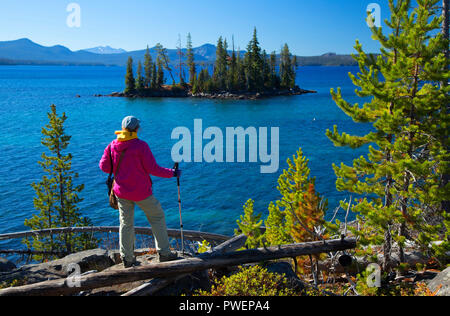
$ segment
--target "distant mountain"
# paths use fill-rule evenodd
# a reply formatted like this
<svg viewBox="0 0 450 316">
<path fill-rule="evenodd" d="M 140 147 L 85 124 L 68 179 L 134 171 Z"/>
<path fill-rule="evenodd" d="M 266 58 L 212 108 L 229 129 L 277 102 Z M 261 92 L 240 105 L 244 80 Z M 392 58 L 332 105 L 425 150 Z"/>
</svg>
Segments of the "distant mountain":
<svg viewBox="0 0 450 316">
<path fill-rule="evenodd" d="M 297 59 L 299 65 L 302 66 L 354 66 L 358 64 L 351 55 L 339 55 L 335 53 L 327 53 L 320 56 L 314 56 L 304 57 L 298 56 Z"/>
<path fill-rule="evenodd" d="M 109 46 L 99 46 L 97 47 L 81 50 L 84 51 L 97 54 L 117 54 L 126 53 L 127 51 L 123 49 L 119 48 L 120 49 L 113 48 Z"/>
<path fill-rule="evenodd" d="M 27 38 L 11 41 L 0 41 L 0 64 L 31 64 L 54 65 L 115 65 L 122 66 L 126 65 L 127 59 L 131 56 L 135 63 L 144 60 L 145 49 L 136 51 L 126 52 L 121 52 L 117 49 L 114 49 L 107 46 L 103 50 L 98 47 L 86 50 L 73 51 L 63 46 L 59 45 L 48 47 L 37 44 Z M 303 57 L 298 57 L 298 62 L 300 66 L 313 66 L 324 65 L 328 66 L 357 65 L 350 55 L 338 55 L 334 53 L 328 53 L 321 56 Z M 210 64 L 215 61 L 216 51 L 216 46 L 208 43 L 193 49 L 195 61 L 200 64 Z M 174 65 L 179 57 L 176 49 L 167 49 L 169 58 Z M 150 52 L 154 61 L 157 53 L 155 48 L 150 48 Z M 186 48 L 181 51 L 186 54 Z"/>
<path fill-rule="evenodd" d="M 82 51 L 74 52 L 63 46 L 59 45 L 47 47 L 37 44 L 28 39 L 25 38 L 17 40 L 0 42 L 0 58 L 19 61 L 33 61 L 41 63 L 46 62 L 68 64 L 74 63 L 78 64 L 82 63 L 97 64 L 100 62 L 99 58 L 95 58 L 100 55 Z"/>
<path fill-rule="evenodd" d="M 136 63 L 140 60 L 144 60 L 145 49 L 141 50 L 128 52 L 104 53 L 93 52 L 84 50 L 77 51 L 73 51 L 61 45 L 46 47 L 35 43 L 28 39 L 20 39 L 18 40 L 0 42 L 0 59 L 12 61 L 28 61 L 27 64 L 31 61 L 35 61 L 40 64 L 46 62 L 66 64 L 90 64 L 117 65 L 121 66 L 126 65 L 127 59 L 131 56 Z M 194 57 L 197 62 L 207 62 L 215 59 L 215 45 L 207 44 L 194 49 Z M 178 60 L 177 49 L 166 49 L 170 60 L 174 61 Z M 155 61 L 157 53 L 156 48 L 150 48 L 150 53 Z M 186 54 L 186 48 L 182 51 Z"/>
</svg>

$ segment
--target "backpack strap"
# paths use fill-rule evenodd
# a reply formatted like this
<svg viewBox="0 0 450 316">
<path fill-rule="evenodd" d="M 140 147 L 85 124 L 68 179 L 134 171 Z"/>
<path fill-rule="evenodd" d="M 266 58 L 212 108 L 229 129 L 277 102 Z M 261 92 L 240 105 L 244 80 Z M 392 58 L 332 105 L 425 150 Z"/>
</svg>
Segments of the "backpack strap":
<svg viewBox="0 0 450 316">
<path fill-rule="evenodd" d="M 126 151 L 125 149 L 121 154 L 120 159 L 119 157 L 118 167 L 117 165 L 115 176 L 116 176 L 118 172 L 123 158 Z"/>
<path fill-rule="evenodd" d="M 116 171 L 114 174 L 114 166 L 112 156 L 112 151 L 111 144 L 109 148 L 109 153 L 111 169 L 109 176 L 110 179 L 112 179 L 113 173 L 115 177 L 120 167 L 123 157 L 126 151 L 126 150 L 123 151 L 120 156 L 118 165 L 116 169 Z"/>
</svg>

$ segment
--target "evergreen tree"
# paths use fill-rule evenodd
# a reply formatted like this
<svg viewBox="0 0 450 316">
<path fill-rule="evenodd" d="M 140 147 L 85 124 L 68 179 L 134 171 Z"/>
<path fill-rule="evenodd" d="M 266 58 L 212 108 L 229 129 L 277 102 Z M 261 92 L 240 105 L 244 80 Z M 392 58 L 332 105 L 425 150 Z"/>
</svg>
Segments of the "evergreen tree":
<svg viewBox="0 0 450 316">
<path fill-rule="evenodd" d="M 171 76 L 173 86 L 175 84 L 175 80 L 172 73 L 172 69 L 170 65 L 170 60 L 168 56 L 167 49 L 163 47 L 159 42 L 156 46 L 156 50 L 158 54 L 159 63 L 158 66 L 158 73 L 160 70 L 160 65 L 162 66 L 161 69 L 164 69 L 168 71 L 170 76 Z"/>
<path fill-rule="evenodd" d="M 280 66 L 281 87 L 285 89 L 289 89 L 294 88 L 295 84 L 295 75 L 294 71 L 292 55 L 291 54 L 289 48 L 287 44 L 285 44 L 282 50 L 280 58 L 281 59 Z"/>
<path fill-rule="evenodd" d="M 262 214 L 254 215 L 254 200 L 249 200 L 244 206 L 244 215 L 240 215 L 240 220 L 237 220 L 238 228 L 239 226 L 240 231 L 235 231 L 236 236 L 241 233 L 247 236 L 246 246 L 250 249 L 254 249 L 260 247 L 262 244 L 263 235 L 261 231 L 261 228 L 263 221 L 261 220 Z"/>
<path fill-rule="evenodd" d="M 193 49 L 192 42 L 192 38 L 190 33 L 188 33 L 187 40 L 187 65 L 189 69 L 189 83 L 193 86 L 194 81 L 196 76 L 196 67 L 195 62 Z"/>
<path fill-rule="evenodd" d="M 247 89 L 246 76 L 246 71 L 245 67 L 244 62 L 241 57 L 241 54 L 238 48 L 237 59 L 237 76 L 236 83 L 238 92 L 239 91 L 243 91 Z"/>
<path fill-rule="evenodd" d="M 245 62 L 247 82 L 247 86 L 249 91 L 259 91 L 263 90 L 264 81 L 263 74 L 263 59 L 261 54 L 261 50 L 257 36 L 257 31 L 255 27 L 252 40 L 248 43 L 247 52 L 245 58 Z"/>
<path fill-rule="evenodd" d="M 152 78 L 153 72 L 152 74 L 153 67 L 153 63 L 149 48 L 148 45 L 146 51 L 144 58 L 144 74 L 145 72 L 144 81 L 144 86 L 147 88 L 151 88 Z"/>
<path fill-rule="evenodd" d="M 292 88 L 295 88 L 296 84 L 296 80 L 298 68 L 298 62 L 297 57 L 295 54 L 292 59 L 293 78 L 292 83 Z"/>
<path fill-rule="evenodd" d="M 228 72 L 227 81 L 227 85 L 231 91 L 237 91 L 238 89 L 238 62 L 235 49 L 234 46 L 234 37 L 233 40 L 233 44 L 232 55 L 230 60 L 230 64 Z"/>
<path fill-rule="evenodd" d="M 323 224 L 323 218 L 325 214 L 324 208 L 327 204 L 323 204 L 320 196 L 316 193 L 314 188 L 315 184 L 315 178 L 310 178 L 310 170 L 308 166 L 308 160 L 304 156 L 300 148 L 295 156 L 287 161 L 289 168 L 283 172 L 278 181 L 278 189 L 282 196 L 281 200 L 276 203 L 279 208 L 285 212 L 286 220 L 286 227 L 294 241 L 301 242 L 317 240 L 319 236 L 315 232 L 315 228 Z"/>
<path fill-rule="evenodd" d="M 220 37 L 217 44 L 216 55 L 216 59 L 215 63 L 213 76 L 214 88 L 219 91 L 226 90 L 227 72 L 227 63 L 228 63 L 227 59 L 228 57 L 226 40 L 224 41 L 222 37 Z"/>
<path fill-rule="evenodd" d="M 381 28 L 373 27 L 373 38 L 381 44 L 381 55 L 377 58 L 366 55 L 358 41 L 355 47 L 358 53 L 354 58 L 359 62 L 360 74 L 350 76 L 354 84 L 359 88 L 356 92 L 359 97 L 371 98 L 362 105 L 349 103 L 343 99 L 340 89 L 331 91 L 333 99 L 340 108 L 356 122 L 371 123 L 375 130 L 362 137 L 340 133 L 335 125 L 334 131 L 327 130 L 327 135 L 336 145 L 357 148 L 370 144 L 368 156 L 354 160 L 353 166 L 333 166 L 338 179 L 336 184 L 337 190 L 354 192 L 366 196 L 353 206 L 352 210 L 358 214 L 364 230 L 353 232 L 361 238 L 360 244 L 383 244 L 383 269 L 388 270 L 392 267 L 392 246 L 394 242 L 398 243 L 400 260 L 404 263 L 403 246 L 406 240 L 416 243 L 429 253 L 441 254 L 449 250 L 448 230 L 450 217 L 441 210 L 440 203 L 449 193 L 449 186 L 440 187 L 440 178 L 448 169 L 448 143 L 442 135 L 448 134 L 449 114 L 441 110 L 443 105 L 449 103 L 448 88 L 440 86 L 439 82 L 448 80 L 449 74 L 444 52 L 449 43 L 437 30 L 441 21 L 437 16 L 437 0 L 420 0 L 412 11 L 410 0 L 390 1 L 391 19 L 386 23 L 393 32 L 388 36 L 384 35 Z M 437 239 L 444 240 L 439 248 L 430 242 Z"/>
<path fill-rule="evenodd" d="M 264 49 L 262 55 L 263 63 L 262 74 L 264 85 L 263 83 L 264 89 L 270 89 L 271 87 L 271 74 L 270 63 L 269 59 L 265 50 Z"/>
<path fill-rule="evenodd" d="M 45 174 L 40 182 L 31 184 L 37 196 L 34 200 L 34 205 L 40 214 L 34 214 L 31 219 L 26 219 L 24 225 L 33 230 L 62 227 L 78 227 L 91 226 L 91 221 L 86 217 L 82 217 L 77 204 L 83 200 L 77 195 L 83 190 L 84 185 L 74 185 L 73 180 L 79 176 L 71 170 L 72 160 L 72 155 L 63 153 L 68 147 L 71 136 L 65 135 L 64 124 L 67 118 L 64 112 L 61 116 L 57 115 L 55 105 L 51 105 L 51 111 L 48 115 L 49 123 L 42 130 L 43 137 L 41 143 L 48 148 L 50 154 L 42 153 L 42 161 L 38 162 Z M 28 247 L 38 251 L 47 251 L 67 254 L 96 247 L 97 240 L 91 239 L 89 234 L 83 234 L 76 236 L 70 232 L 58 236 L 42 237 L 38 236 L 32 237 L 31 241 L 27 239 L 23 241 Z M 33 258 L 39 260 L 45 259 L 43 255 L 38 255 Z"/>
<path fill-rule="evenodd" d="M 272 89 L 279 89 L 280 85 L 280 81 L 278 76 L 276 68 L 277 64 L 277 58 L 276 53 L 275 51 L 271 53 L 270 58 L 269 66 L 270 68 L 270 80 L 269 87 Z"/>
<path fill-rule="evenodd" d="M 212 91 L 212 79 L 207 68 L 203 68 L 200 73 L 198 77 L 198 80 L 197 85 L 200 92 L 209 93 L 213 92 Z"/>
<path fill-rule="evenodd" d="M 159 72 L 157 72 L 156 64 L 155 61 L 152 65 L 152 72 L 151 70 L 152 75 L 151 82 L 151 86 L 150 86 L 152 90 L 155 90 L 159 88 L 158 85 L 158 76 Z"/>
<path fill-rule="evenodd" d="M 269 214 L 265 222 L 266 230 L 264 236 L 266 242 L 271 246 L 277 246 L 281 245 L 290 244 L 294 241 L 289 231 L 286 226 L 286 217 L 284 212 L 279 209 L 281 208 L 272 202 L 271 202 L 268 208 Z"/>
<path fill-rule="evenodd" d="M 158 56 L 157 59 L 157 63 L 156 82 L 156 87 L 157 89 L 161 89 L 164 83 L 165 83 L 164 70 L 163 62 L 161 56 Z"/>
<path fill-rule="evenodd" d="M 128 59 L 127 63 L 127 67 L 125 81 L 125 85 L 126 87 L 124 93 L 127 94 L 131 94 L 135 92 L 135 81 L 133 71 L 133 60 L 131 56 Z"/>
<path fill-rule="evenodd" d="M 184 71 L 183 66 L 185 65 L 183 62 L 184 53 L 183 53 L 182 49 L 181 38 L 180 33 L 178 37 L 177 52 L 178 58 L 179 58 L 177 67 L 179 72 L 179 83 L 181 86 L 185 86 Z"/>
<path fill-rule="evenodd" d="M 138 63 L 137 73 L 137 77 L 136 80 L 135 87 L 138 92 L 140 92 L 144 89 L 145 85 L 145 80 L 143 76 L 142 75 L 142 65 L 140 61 Z"/>
<path fill-rule="evenodd" d="M 271 246 L 295 242 L 303 242 L 319 240 L 323 238 L 318 232 L 317 228 L 324 224 L 324 219 L 327 204 L 315 190 L 315 178 L 310 178 L 310 170 L 308 166 L 308 160 L 304 157 L 301 148 L 292 159 L 287 160 L 289 168 L 283 172 L 278 181 L 278 190 L 281 195 L 281 199 L 276 202 L 269 205 L 269 215 L 265 223 L 266 227 L 265 239 Z"/>
</svg>

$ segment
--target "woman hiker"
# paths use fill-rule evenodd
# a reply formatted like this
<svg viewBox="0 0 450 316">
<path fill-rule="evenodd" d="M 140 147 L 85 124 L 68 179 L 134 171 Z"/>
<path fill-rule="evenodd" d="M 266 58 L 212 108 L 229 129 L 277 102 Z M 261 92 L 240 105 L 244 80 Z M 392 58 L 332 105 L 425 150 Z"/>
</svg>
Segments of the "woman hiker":
<svg viewBox="0 0 450 316">
<path fill-rule="evenodd" d="M 134 253 L 135 236 L 134 227 L 134 209 L 136 204 L 143 210 L 152 228 L 155 240 L 155 244 L 158 255 L 159 262 L 171 261 L 177 259 L 177 253 L 171 251 L 168 236 L 164 213 L 160 203 L 153 195 L 151 175 L 164 178 L 181 177 L 181 170 L 163 168 L 158 165 L 147 143 L 138 139 L 137 133 L 140 127 L 140 119 L 130 116 L 124 119 L 122 123 L 122 130 L 115 133 L 117 137 L 105 150 L 99 165 L 101 170 L 106 173 L 111 173 L 110 153 L 112 155 L 113 167 L 115 178 L 115 183 L 113 191 L 118 200 L 120 219 L 120 253 L 123 263 L 126 268 L 137 265 Z"/>
</svg>

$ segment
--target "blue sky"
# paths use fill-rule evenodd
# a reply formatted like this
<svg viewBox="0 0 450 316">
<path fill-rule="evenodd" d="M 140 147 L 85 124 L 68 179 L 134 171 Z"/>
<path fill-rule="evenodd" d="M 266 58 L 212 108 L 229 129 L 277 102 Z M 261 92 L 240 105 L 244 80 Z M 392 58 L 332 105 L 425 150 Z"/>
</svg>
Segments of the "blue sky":
<svg viewBox="0 0 450 316">
<path fill-rule="evenodd" d="M 215 43 L 221 34 L 230 41 L 233 34 L 237 45 L 244 49 L 250 39 L 254 27 L 257 27 L 261 44 L 267 51 L 279 50 L 282 44 L 287 42 L 294 53 L 304 56 L 317 55 L 329 52 L 346 54 L 354 52 L 353 47 L 357 38 L 361 41 L 366 52 L 378 52 L 379 45 L 371 39 L 371 33 L 365 22 L 366 10 L 369 3 L 379 3 L 383 20 L 389 17 L 388 0 L 230 0 L 226 1 L 208 0 L 172 0 L 168 1 L 144 0 L 41 0 L 0 0 L 0 41 L 12 40 L 25 37 L 45 46 L 60 44 L 74 50 L 106 45 L 127 50 L 143 49 L 148 45 L 153 46 L 158 42 L 169 48 L 175 48 L 180 33 L 184 46 L 186 34 L 191 32 L 194 46 L 198 46 L 205 43 Z M 66 19 L 70 13 L 66 11 L 67 5 L 73 2 L 79 4 L 81 11 L 81 27 L 71 28 L 67 26 Z"/>
</svg>

